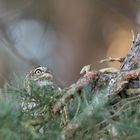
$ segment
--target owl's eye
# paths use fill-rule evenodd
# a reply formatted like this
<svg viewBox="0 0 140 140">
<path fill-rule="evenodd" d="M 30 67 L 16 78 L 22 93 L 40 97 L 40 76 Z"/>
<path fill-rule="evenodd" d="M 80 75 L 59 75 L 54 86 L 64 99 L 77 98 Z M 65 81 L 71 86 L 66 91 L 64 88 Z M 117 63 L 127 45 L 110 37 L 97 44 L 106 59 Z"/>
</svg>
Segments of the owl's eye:
<svg viewBox="0 0 140 140">
<path fill-rule="evenodd" d="M 39 69 L 38 68 L 35 72 L 36 75 L 37 73 L 37 75 L 42 73 L 43 72 Z"/>
</svg>

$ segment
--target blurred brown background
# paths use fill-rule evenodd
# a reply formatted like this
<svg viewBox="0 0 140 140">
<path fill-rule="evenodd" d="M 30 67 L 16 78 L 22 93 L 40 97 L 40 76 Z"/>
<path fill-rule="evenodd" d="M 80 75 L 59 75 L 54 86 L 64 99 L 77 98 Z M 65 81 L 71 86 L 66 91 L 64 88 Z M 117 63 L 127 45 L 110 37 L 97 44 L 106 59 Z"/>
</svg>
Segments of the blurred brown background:
<svg viewBox="0 0 140 140">
<path fill-rule="evenodd" d="M 36 65 L 40 65 L 47 66 L 52 69 L 56 79 L 60 85 L 66 86 L 76 81 L 79 76 L 80 69 L 85 65 L 92 64 L 93 68 L 97 69 L 109 66 L 114 66 L 118 67 L 119 63 L 111 64 L 99 64 L 98 61 L 109 56 L 118 57 L 126 55 L 132 44 L 132 35 L 131 30 L 133 30 L 135 34 L 139 32 L 140 28 L 140 0 L 105 0 L 107 1 L 99 0 L 25 0 L 0 0 L 0 85 L 2 86 L 6 80 L 12 79 L 13 72 L 24 78 L 25 73 L 30 70 L 30 68 Z"/>
</svg>

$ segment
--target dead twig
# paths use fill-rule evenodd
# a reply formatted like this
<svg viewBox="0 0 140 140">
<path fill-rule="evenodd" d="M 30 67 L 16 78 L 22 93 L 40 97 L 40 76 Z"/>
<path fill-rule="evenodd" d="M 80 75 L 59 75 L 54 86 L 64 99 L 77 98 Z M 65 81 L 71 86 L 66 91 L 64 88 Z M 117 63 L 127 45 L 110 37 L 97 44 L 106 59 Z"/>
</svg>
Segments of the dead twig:
<svg viewBox="0 0 140 140">
<path fill-rule="evenodd" d="M 122 63 L 123 63 L 123 62 L 125 58 L 125 57 L 118 58 L 114 58 L 110 57 L 99 61 L 99 63 L 109 62 L 113 62 L 116 61 Z"/>
<path fill-rule="evenodd" d="M 126 90 L 126 94 L 129 96 L 135 96 L 140 95 L 140 88 L 135 88 L 137 89 L 128 89 Z"/>
</svg>

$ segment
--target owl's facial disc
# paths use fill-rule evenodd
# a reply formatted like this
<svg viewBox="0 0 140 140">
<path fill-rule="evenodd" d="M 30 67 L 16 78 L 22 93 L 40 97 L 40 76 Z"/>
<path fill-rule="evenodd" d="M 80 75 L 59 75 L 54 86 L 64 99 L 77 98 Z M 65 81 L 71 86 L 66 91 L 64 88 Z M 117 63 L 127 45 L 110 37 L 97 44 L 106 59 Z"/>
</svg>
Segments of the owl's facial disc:
<svg viewBox="0 0 140 140">
<path fill-rule="evenodd" d="M 37 80 L 41 81 L 42 80 L 52 80 L 53 78 L 53 77 L 49 70 L 45 67 L 39 67 L 35 69 L 34 69 L 31 75 L 31 79 L 35 81 Z"/>
</svg>

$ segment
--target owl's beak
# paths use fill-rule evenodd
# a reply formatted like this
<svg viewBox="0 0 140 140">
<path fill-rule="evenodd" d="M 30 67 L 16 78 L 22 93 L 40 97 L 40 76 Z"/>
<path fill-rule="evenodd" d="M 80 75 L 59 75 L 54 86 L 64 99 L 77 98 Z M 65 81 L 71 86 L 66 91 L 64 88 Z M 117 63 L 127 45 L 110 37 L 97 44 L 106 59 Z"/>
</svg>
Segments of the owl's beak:
<svg viewBox="0 0 140 140">
<path fill-rule="evenodd" d="M 39 79 L 49 80 L 53 80 L 53 75 L 52 74 L 47 72 L 48 73 L 44 73 Z"/>
</svg>

